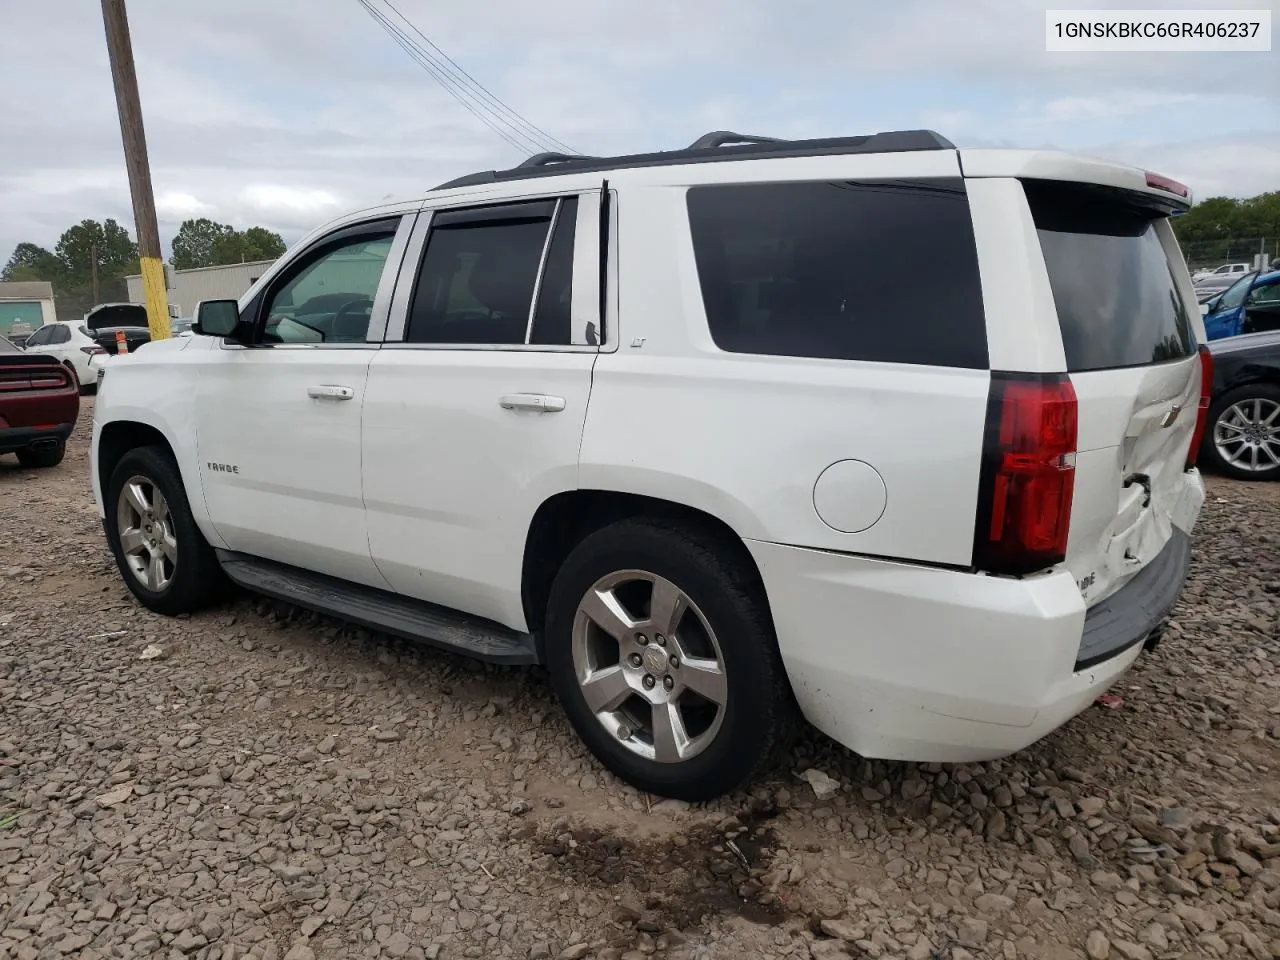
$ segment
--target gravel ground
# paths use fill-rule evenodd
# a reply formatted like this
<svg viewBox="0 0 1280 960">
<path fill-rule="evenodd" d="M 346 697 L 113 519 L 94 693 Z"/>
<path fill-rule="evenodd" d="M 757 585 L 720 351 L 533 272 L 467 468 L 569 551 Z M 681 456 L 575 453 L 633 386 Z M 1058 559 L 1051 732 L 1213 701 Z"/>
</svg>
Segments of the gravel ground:
<svg viewBox="0 0 1280 960">
<path fill-rule="evenodd" d="M 0 468 L 0 959 L 135 957 L 284 960 L 351 957 L 638 958 L 1071 958 L 1276 957 L 1280 944 L 1280 487 L 1212 480 L 1187 590 L 1164 643 L 1119 684 L 1120 708 L 1095 707 L 1043 742 L 1005 761 L 961 766 L 866 762 L 814 734 L 803 739 L 786 768 L 744 794 L 701 808 L 642 796 L 602 771 L 571 735 L 539 671 L 487 668 L 247 596 L 191 619 L 153 616 L 134 604 L 108 558 L 87 477 L 90 400 L 66 461 L 53 471 L 23 471 L 7 456 Z"/>
</svg>

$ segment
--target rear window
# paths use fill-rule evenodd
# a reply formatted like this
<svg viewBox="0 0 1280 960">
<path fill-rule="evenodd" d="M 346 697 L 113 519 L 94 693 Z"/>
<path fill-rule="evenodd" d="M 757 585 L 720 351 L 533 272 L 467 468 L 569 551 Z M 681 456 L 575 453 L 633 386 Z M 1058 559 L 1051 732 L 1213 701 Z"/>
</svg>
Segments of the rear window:
<svg viewBox="0 0 1280 960">
<path fill-rule="evenodd" d="M 1155 228 L 1162 214 L 1139 207 L 1121 191 L 1042 181 L 1025 181 L 1024 186 L 1044 256 L 1061 329 L 1068 371 L 1076 372 L 1147 365 L 1184 358 L 1196 351 L 1190 315 L 1177 289 L 1173 269 Z"/>
<path fill-rule="evenodd" d="M 696 263 L 711 336 L 720 349 L 736 353 L 892 362 L 982 369 L 988 363 L 985 324 L 974 237 L 962 179 L 716 185 L 690 188 L 687 199 Z"/>
</svg>

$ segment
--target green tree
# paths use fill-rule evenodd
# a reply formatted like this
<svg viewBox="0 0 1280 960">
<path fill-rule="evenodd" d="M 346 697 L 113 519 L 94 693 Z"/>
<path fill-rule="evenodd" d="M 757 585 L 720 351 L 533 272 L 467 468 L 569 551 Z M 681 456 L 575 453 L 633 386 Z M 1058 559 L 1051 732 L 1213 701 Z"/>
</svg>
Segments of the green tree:
<svg viewBox="0 0 1280 960">
<path fill-rule="evenodd" d="M 50 282 L 60 279 L 62 271 L 61 263 L 55 255 L 46 249 L 35 244 L 23 241 L 16 246 L 13 253 L 0 273 L 0 281 L 27 281 L 36 280 Z"/>
<path fill-rule="evenodd" d="M 237 233 L 232 226 L 216 222 L 207 218 L 187 219 L 181 223 L 173 241 L 170 262 L 175 269 L 190 269 L 215 265 L 215 250 L 219 244 Z"/>
<path fill-rule="evenodd" d="M 242 232 L 234 231 L 215 242 L 213 250 L 213 263 L 219 265 L 275 259 L 284 253 L 285 247 L 283 239 L 277 234 L 262 227 L 251 227 Z"/>
<path fill-rule="evenodd" d="M 91 276 L 93 258 L 96 254 L 99 278 L 120 278 L 139 269 L 137 247 L 126 229 L 113 219 L 108 218 L 101 223 L 88 219 L 64 231 L 54 251 L 72 278 L 87 280 Z"/>
<path fill-rule="evenodd" d="M 169 261 L 176 270 L 275 259 L 285 252 L 285 244 L 280 235 L 260 226 L 250 227 L 240 232 L 233 227 L 204 218 L 183 221 L 173 241 L 173 253 Z"/>
</svg>

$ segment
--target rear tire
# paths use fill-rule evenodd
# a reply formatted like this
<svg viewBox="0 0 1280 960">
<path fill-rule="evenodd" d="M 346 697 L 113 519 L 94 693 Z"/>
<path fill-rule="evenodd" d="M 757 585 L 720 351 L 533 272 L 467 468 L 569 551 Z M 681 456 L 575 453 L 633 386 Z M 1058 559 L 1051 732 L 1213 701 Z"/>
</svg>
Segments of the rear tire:
<svg viewBox="0 0 1280 960">
<path fill-rule="evenodd" d="M 168 450 L 157 445 L 128 450 L 114 469 L 104 492 L 105 525 L 108 541 L 126 585 L 143 605 L 159 614 L 172 615 L 193 612 L 215 602 L 225 594 L 227 582 L 215 555 L 195 523 L 177 466 Z"/>
<path fill-rule="evenodd" d="M 1209 412 L 1202 453 L 1208 462 L 1216 471 L 1233 478 L 1243 480 L 1280 480 L 1280 463 L 1275 463 L 1271 457 L 1280 458 L 1280 386 L 1268 383 L 1255 383 L 1238 387 L 1226 392 L 1213 403 Z"/>
<path fill-rule="evenodd" d="M 629 518 L 589 534 L 569 555 L 553 582 L 546 620 L 546 661 L 553 685 L 574 729 L 596 757 L 617 776 L 646 792 L 693 802 L 710 800 L 739 788 L 790 745 L 796 726 L 796 709 L 777 646 L 771 618 L 756 572 L 716 535 L 664 521 Z"/>
<path fill-rule="evenodd" d="M 36 449 L 29 449 L 17 451 L 16 455 L 20 465 L 26 468 L 49 468 L 54 467 L 61 463 L 65 456 L 66 442 L 62 440 L 58 440 L 55 446 Z"/>
</svg>

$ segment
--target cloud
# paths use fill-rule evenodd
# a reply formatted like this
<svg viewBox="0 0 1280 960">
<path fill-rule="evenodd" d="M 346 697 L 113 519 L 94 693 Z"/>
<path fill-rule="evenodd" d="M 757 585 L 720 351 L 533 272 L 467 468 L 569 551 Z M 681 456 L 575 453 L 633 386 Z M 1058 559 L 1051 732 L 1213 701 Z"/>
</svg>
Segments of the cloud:
<svg viewBox="0 0 1280 960">
<path fill-rule="evenodd" d="M 1280 58 L 1266 54 L 1046 54 L 1043 9 L 1018 0 L 899 0 L 892 5 L 802 0 L 783 5 L 764 0 L 649 0 L 642 4 L 584 4 L 579 0 L 491 0 L 442 8 L 428 0 L 395 0 L 397 6 L 464 69 L 520 114 L 574 148 L 599 154 L 681 147 L 711 128 L 789 136 L 825 136 L 930 125 L 959 143 L 1043 146 L 1105 155 L 1185 178 L 1197 193 L 1243 195 L 1280 186 L 1274 132 L 1280 111 Z M 465 172 L 512 165 L 530 152 L 505 143 L 454 101 L 351 0 L 269 3 L 257 0 L 130 0 L 129 9 L 162 235 L 167 240 L 186 216 L 213 215 L 240 228 L 259 223 L 293 238 L 345 208 L 416 193 Z M 0 159 L 0 258 L 21 239 L 52 245 L 65 227 L 88 216 L 133 223 L 98 0 L 46 0 L 41 4 L 9 4 L 0 36 L 0 99 L 7 131 Z M 1196 0 L 1202 6 L 1231 6 L 1236 0 Z"/>
</svg>

